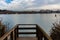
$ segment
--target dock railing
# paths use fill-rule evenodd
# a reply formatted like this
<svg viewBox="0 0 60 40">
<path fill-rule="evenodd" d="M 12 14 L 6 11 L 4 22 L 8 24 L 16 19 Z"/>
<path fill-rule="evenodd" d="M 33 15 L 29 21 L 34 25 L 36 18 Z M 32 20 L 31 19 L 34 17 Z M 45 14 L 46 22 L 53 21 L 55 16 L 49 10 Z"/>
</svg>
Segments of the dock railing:
<svg viewBox="0 0 60 40">
<path fill-rule="evenodd" d="M 35 24 L 18 24 L 8 32 L 3 35 L 0 39 L 1 40 L 16 40 L 19 36 L 19 34 L 36 34 L 36 36 L 38 39 L 39 40 L 52 40 L 51 37 L 46 34 L 46 33 L 39 25 Z M 20 32 L 22 33 L 18 32 L 20 29 L 36 29 L 36 32 Z M 19 28 L 20 25 L 35 25 L 37 27 L 35 28 Z"/>
</svg>

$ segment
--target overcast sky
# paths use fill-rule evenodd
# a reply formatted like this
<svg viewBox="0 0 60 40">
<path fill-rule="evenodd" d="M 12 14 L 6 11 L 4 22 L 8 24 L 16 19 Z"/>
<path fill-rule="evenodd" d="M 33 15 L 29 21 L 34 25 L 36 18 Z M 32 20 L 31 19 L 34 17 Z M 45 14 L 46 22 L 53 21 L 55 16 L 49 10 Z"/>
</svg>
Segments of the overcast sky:
<svg viewBox="0 0 60 40">
<path fill-rule="evenodd" d="M 47 9 L 60 9 L 60 0 L 0 0 L 0 9 L 5 10 L 5 9 L 8 10 L 20 11 L 23 10 L 34 10 Z"/>
</svg>

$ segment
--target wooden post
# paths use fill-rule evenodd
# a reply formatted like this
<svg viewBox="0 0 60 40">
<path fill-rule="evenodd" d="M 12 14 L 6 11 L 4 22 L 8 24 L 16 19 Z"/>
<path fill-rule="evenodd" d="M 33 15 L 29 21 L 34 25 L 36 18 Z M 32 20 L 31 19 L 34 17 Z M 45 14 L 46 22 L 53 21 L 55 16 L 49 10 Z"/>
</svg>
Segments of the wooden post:
<svg viewBox="0 0 60 40">
<path fill-rule="evenodd" d="M 6 38 L 3 40 L 7 40 L 7 36 Z"/>
<path fill-rule="evenodd" d="M 13 32 L 13 40 L 16 40 L 14 39 L 15 35 L 14 37 L 15 33 L 14 35 L 14 29 Z"/>
<path fill-rule="evenodd" d="M 13 40 L 13 30 L 10 35 L 11 40 Z"/>
<path fill-rule="evenodd" d="M 44 35 L 44 40 L 49 40 L 45 37 Z"/>
<path fill-rule="evenodd" d="M 16 28 L 14 31 L 14 39 L 16 40 Z"/>
<path fill-rule="evenodd" d="M 37 24 L 36 27 L 37 34 L 36 34 L 38 38 L 38 40 L 42 40 L 43 36 L 42 32 L 41 31 L 38 26 Z"/>
<path fill-rule="evenodd" d="M 18 36 L 18 27 L 17 25 L 16 32 L 17 38 Z"/>
</svg>

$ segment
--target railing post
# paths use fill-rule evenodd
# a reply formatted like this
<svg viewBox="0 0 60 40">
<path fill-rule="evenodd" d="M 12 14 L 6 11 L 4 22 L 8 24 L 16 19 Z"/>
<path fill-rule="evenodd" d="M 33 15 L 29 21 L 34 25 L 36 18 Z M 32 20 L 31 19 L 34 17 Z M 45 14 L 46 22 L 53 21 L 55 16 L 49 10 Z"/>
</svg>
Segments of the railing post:
<svg viewBox="0 0 60 40">
<path fill-rule="evenodd" d="M 11 40 L 13 40 L 13 30 L 10 35 L 11 37 L 10 36 Z"/>
<path fill-rule="evenodd" d="M 45 37 L 44 35 L 44 40 L 49 40 Z"/>
<path fill-rule="evenodd" d="M 36 27 L 36 37 L 38 37 L 38 33 L 37 24 Z"/>
<path fill-rule="evenodd" d="M 6 38 L 3 40 L 7 40 L 7 36 Z"/>
<path fill-rule="evenodd" d="M 18 26 L 17 26 L 14 31 L 14 40 L 16 40 L 16 39 L 18 36 Z"/>
<path fill-rule="evenodd" d="M 44 39 L 44 40 L 48 40 L 45 36 Z"/>
<path fill-rule="evenodd" d="M 18 26 L 17 25 L 16 32 L 17 34 L 16 34 L 18 38 Z"/>
<path fill-rule="evenodd" d="M 16 29 L 15 27 L 14 34 L 14 40 L 16 40 Z"/>
<path fill-rule="evenodd" d="M 38 39 L 39 40 L 38 33 L 38 26 L 36 24 L 36 36 Z"/>
<path fill-rule="evenodd" d="M 14 33 L 14 29 L 13 32 L 13 40 L 14 40 L 14 36 L 15 38 Z"/>
<path fill-rule="evenodd" d="M 38 38 L 38 40 L 42 40 L 43 36 L 41 31 L 38 26 L 37 24 L 36 27 L 36 33 L 37 31 L 36 35 Z"/>
</svg>

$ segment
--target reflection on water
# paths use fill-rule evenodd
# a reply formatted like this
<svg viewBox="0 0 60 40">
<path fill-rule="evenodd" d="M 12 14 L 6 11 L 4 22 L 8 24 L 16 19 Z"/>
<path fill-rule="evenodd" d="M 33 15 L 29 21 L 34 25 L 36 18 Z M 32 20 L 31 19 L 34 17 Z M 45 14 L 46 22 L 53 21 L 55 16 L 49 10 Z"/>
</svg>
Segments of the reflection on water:
<svg viewBox="0 0 60 40">
<path fill-rule="evenodd" d="M 0 17 L 4 18 L 3 19 L 2 22 L 5 23 L 9 22 L 7 23 L 9 23 L 8 28 L 10 29 L 16 25 L 17 24 L 37 24 L 41 26 L 41 28 L 42 28 L 49 34 L 50 29 L 54 26 L 52 26 L 52 23 L 57 22 L 58 22 L 60 18 L 60 15 L 58 13 L 57 15 L 56 13 L 57 17 L 55 17 L 55 14 L 5 14 L 1 14 Z"/>
</svg>

